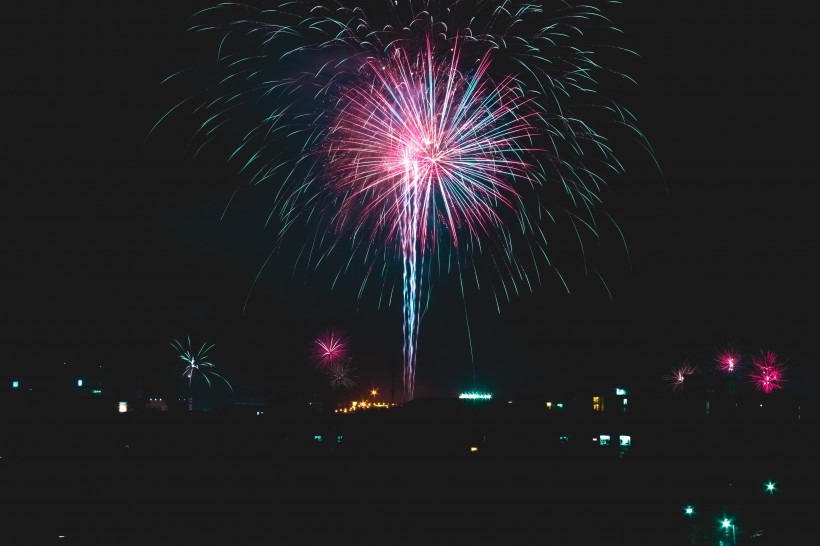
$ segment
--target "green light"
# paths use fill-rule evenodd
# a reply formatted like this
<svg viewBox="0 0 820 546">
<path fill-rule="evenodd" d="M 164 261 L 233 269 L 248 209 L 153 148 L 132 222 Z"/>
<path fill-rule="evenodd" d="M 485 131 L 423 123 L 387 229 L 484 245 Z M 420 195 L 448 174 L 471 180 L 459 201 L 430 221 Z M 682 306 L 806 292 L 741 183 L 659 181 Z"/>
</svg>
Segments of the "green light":
<svg viewBox="0 0 820 546">
<path fill-rule="evenodd" d="M 469 392 L 467 393 L 461 393 L 459 396 L 460 399 L 485 400 L 488 400 L 492 398 L 492 394 L 487 393 Z"/>
<path fill-rule="evenodd" d="M 616 395 L 619 396 L 623 396 L 627 394 L 627 392 L 625 389 L 621 388 L 616 388 Z"/>
<path fill-rule="evenodd" d="M 320 435 L 314 435 L 314 440 L 318 442 L 322 442 L 322 436 Z"/>
<path fill-rule="evenodd" d="M 722 521 L 722 526 L 727 529 L 732 526 L 731 522 L 732 521 L 726 518 Z"/>
<path fill-rule="evenodd" d="M 78 379 L 77 381 L 77 385 L 78 387 L 82 387 L 83 385 L 83 381 L 82 379 Z"/>
<path fill-rule="evenodd" d="M 766 489 L 768 493 L 773 494 L 776 490 L 776 483 L 771 481 L 770 481 L 765 484 Z"/>
<path fill-rule="evenodd" d="M 19 381 L 18 381 L 14 380 L 16 381 L 12 381 L 12 388 L 19 388 Z"/>
<path fill-rule="evenodd" d="M 599 438 L 599 444 L 602 446 L 609 445 L 611 439 L 609 435 L 600 435 Z"/>
<path fill-rule="evenodd" d="M 97 395 L 102 394 L 102 391 L 99 389 L 93 389 L 92 392 L 92 394 L 96 394 Z"/>
<path fill-rule="evenodd" d="M 690 505 L 685 507 L 685 513 L 687 516 L 691 516 L 694 515 L 694 510 L 693 506 Z"/>
</svg>

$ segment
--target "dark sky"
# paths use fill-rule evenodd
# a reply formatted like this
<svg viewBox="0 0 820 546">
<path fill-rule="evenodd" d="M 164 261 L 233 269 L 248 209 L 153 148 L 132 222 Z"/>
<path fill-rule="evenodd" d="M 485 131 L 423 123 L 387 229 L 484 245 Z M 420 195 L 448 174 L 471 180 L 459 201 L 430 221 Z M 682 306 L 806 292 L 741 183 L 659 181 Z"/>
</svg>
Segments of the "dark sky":
<svg viewBox="0 0 820 546">
<path fill-rule="evenodd" d="M 243 307 L 254 278 L 272 248 L 274 233 L 263 226 L 269 190 L 244 190 L 221 222 L 221 212 L 240 180 L 220 147 L 193 160 L 187 146 L 190 133 L 175 121 L 147 139 L 151 127 L 180 98 L 159 84 L 165 76 L 214 51 L 200 49 L 185 31 L 187 17 L 210 3 L 185 2 L 83 3 L 42 2 L 11 7 L 3 33 L 4 139 L 0 197 L 3 367 L 11 373 L 51 374 L 66 362 L 78 369 L 102 365 L 113 376 L 159 389 L 176 363 L 170 340 L 187 335 L 214 343 L 213 360 L 244 396 L 311 388 L 307 349 L 315 334 L 329 327 L 342 328 L 350 337 L 359 384 L 389 389 L 390 372 L 401 367 L 401 314 L 398 306 L 378 309 L 376 296 L 357 297 L 356 271 L 332 291 L 329 272 L 291 275 L 293 255 L 277 254 Z M 640 52 L 622 66 L 640 85 L 615 90 L 653 145 L 662 176 L 645 155 L 629 150 L 623 158 L 628 173 L 610 180 L 604 203 L 625 234 L 629 257 L 614 237 L 604 237 L 597 252 L 612 301 L 594 274 L 586 276 L 578 249 L 567 251 L 569 294 L 549 275 L 533 293 L 522 292 L 496 314 L 491 293 L 467 294 L 477 385 L 504 394 L 543 392 L 595 378 L 605 382 L 653 385 L 683 358 L 706 365 L 718 347 L 731 343 L 750 353 L 767 347 L 788 359 L 792 388 L 815 391 L 819 293 L 815 263 L 820 229 L 816 166 L 818 107 L 811 80 L 815 64 L 811 13 L 762 2 L 629 2 L 606 11 L 624 32 L 619 44 Z M 443 280 L 421 325 L 416 394 L 454 394 L 474 382 L 462 302 L 452 283 Z"/>
</svg>

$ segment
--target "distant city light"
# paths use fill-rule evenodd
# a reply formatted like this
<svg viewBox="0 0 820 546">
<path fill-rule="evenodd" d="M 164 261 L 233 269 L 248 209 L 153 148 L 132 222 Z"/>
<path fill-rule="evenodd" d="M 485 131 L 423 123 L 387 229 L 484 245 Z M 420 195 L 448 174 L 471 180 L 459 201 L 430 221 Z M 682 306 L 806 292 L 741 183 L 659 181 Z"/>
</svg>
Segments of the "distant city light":
<svg viewBox="0 0 820 546">
<path fill-rule="evenodd" d="M 563 403 L 559 403 L 561 402 L 555 404 L 557 408 L 562 408 L 564 407 Z"/>
<path fill-rule="evenodd" d="M 78 379 L 77 381 L 77 385 L 78 387 L 82 387 L 83 385 L 83 381 L 82 379 Z"/>
<path fill-rule="evenodd" d="M 631 444 L 631 436 L 629 435 L 620 435 L 619 438 L 619 445 L 625 447 L 630 446 Z"/>
<path fill-rule="evenodd" d="M 599 440 L 600 445 L 604 446 L 605 445 L 609 445 L 610 439 L 611 439 L 609 435 L 600 435 Z"/>
<path fill-rule="evenodd" d="M 616 395 L 619 396 L 623 396 L 627 394 L 627 392 L 625 389 L 621 388 L 616 388 Z"/>
<path fill-rule="evenodd" d="M 471 446 L 470 448 L 470 452 L 474 452 L 473 453 L 478 451 L 478 447 L 476 446 Z"/>
<path fill-rule="evenodd" d="M 546 405 L 547 409 L 552 409 L 552 404 L 553 406 L 552 402 L 548 401 L 547 403 L 546 401 Z"/>
<path fill-rule="evenodd" d="M 98 389 L 93 389 L 92 392 L 92 394 L 102 394 L 102 390 Z"/>
<path fill-rule="evenodd" d="M 690 505 L 685 507 L 685 514 L 688 516 L 692 516 L 694 513 L 694 508 Z"/>
<path fill-rule="evenodd" d="M 776 490 L 776 483 L 771 481 L 770 481 L 765 484 L 765 486 L 767 491 L 771 494 L 773 494 Z"/>
<path fill-rule="evenodd" d="M 313 439 L 318 442 L 322 442 L 322 436 L 320 435 L 314 435 Z"/>
<path fill-rule="evenodd" d="M 469 399 L 484 400 L 488 400 L 492 398 L 492 394 L 488 393 L 469 392 L 467 393 L 461 393 L 459 396 L 460 399 Z"/>
<path fill-rule="evenodd" d="M 124 413 L 128 411 L 128 406 L 127 402 L 121 401 L 118 404 L 118 412 L 120 413 Z"/>
<path fill-rule="evenodd" d="M 20 387 L 19 381 L 14 380 L 16 381 L 12 381 L 12 388 L 19 388 L 19 385 Z"/>
</svg>

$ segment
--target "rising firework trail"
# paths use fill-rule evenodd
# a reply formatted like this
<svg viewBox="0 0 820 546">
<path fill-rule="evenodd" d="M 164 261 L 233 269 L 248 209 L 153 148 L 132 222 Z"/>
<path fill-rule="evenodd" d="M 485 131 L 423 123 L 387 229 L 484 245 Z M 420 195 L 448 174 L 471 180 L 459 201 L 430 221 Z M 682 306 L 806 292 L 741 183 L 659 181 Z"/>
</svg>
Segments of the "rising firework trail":
<svg viewBox="0 0 820 546">
<path fill-rule="evenodd" d="M 252 185 L 273 181 L 276 194 L 268 220 L 279 222 L 278 246 L 294 225 L 315 225 L 315 234 L 305 240 L 297 262 L 318 266 L 343 252 L 347 255 L 338 275 L 359 264 L 364 268 L 359 296 L 369 282 L 380 285 L 379 305 L 392 302 L 394 291 L 402 292 L 405 396 L 413 398 L 420 323 L 436 273 L 455 273 L 465 302 L 465 285 L 488 285 L 497 303 L 541 283 L 544 264 L 567 286 L 548 253 L 551 225 L 565 219 L 580 244 L 586 269 L 585 236 L 598 240 L 604 173 L 621 174 L 624 169 L 611 146 L 615 136 L 631 135 L 652 154 L 631 113 L 599 91 L 607 81 L 631 81 L 626 75 L 604 68 L 585 34 L 613 28 L 598 7 L 559 5 L 550 18 L 539 4 L 507 0 L 445 1 L 387 0 L 368 10 L 341 1 L 290 2 L 265 10 L 225 3 L 195 14 L 191 31 L 219 31 L 214 84 L 177 104 L 160 121 L 184 107 L 200 117 L 197 153 L 221 131 L 237 126 L 243 136 L 229 156 Z M 604 135 L 596 127 L 605 124 L 616 133 Z"/>
</svg>

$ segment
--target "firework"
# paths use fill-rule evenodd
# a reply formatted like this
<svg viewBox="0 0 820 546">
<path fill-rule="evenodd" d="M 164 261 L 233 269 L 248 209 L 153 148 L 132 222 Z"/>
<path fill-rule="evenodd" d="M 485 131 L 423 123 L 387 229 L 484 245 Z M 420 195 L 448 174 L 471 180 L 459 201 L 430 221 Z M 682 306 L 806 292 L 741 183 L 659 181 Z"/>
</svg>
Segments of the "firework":
<svg viewBox="0 0 820 546">
<path fill-rule="evenodd" d="M 191 389 L 194 377 L 198 376 L 204 379 L 210 389 L 212 385 L 211 378 L 217 378 L 223 381 L 233 391 L 231 384 L 222 376 L 214 371 L 215 365 L 209 361 L 208 353 L 215 345 L 204 343 L 196 350 L 193 349 L 189 336 L 187 339 L 187 346 L 183 345 L 179 340 L 174 340 L 170 345 L 177 351 L 179 358 L 186 364 L 181 375 L 188 380 L 189 389 Z M 193 405 L 192 396 L 189 396 L 189 410 L 193 410 Z"/>
<path fill-rule="evenodd" d="M 312 357 L 317 368 L 322 369 L 326 369 L 333 364 L 347 357 L 349 353 L 349 345 L 347 337 L 343 333 L 333 330 L 329 330 L 324 332 L 312 343 L 311 347 Z"/>
<path fill-rule="evenodd" d="M 607 138 L 595 128 L 603 122 L 630 133 L 649 149 L 630 112 L 600 94 L 601 80 L 630 78 L 602 67 L 582 41 L 586 27 L 610 28 L 610 23 L 597 7 L 560 5 L 550 19 L 538 4 L 514 1 L 388 1 L 367 15 L 363 8 L 319 1 L 291 2 L 267 11 L 234 4 L 223 4 L 199 13 L 192 31 L 222 30 L 217 53 L 218 79 L 200 96 L 191 97 L 176 106 L 189 105 L 202 120 L 197 133 L 205 146 L 220 129 L 239 124 L 243 138 L 230 155 L 253 186 L 269 180 L 278 185 L 269 218 L 279 221 L 281 238 L 298 222 L 317 226 L 298 256 L 317 264 L 342 251 L 347 255 L 340 274 L 358 258 L 366 267 L 359 295 L 371 277 L 381 277 L 381 296 L 391 301 L 395 288 L 403 294 L 404 382 L 407 397 L 413 398 L 420 319 L 429 296 L 433 273 L 456 272 L 463 297 L 468 281 L 480 289 L 482 275 L 488 276 L 496 302 L 541 282 L 543 265 L 554 268 L 547 249 L 549 226 L 565 216 L 580 243 L 587 234 L 597 239 L 604 178 L 601 172 L 624 172 Z M 225 24 L 233 9 L 242 12 Z"/>
<path fill-rule="evenodd" d="M 741 360 L 741 356 L 739 352 L 731 347 L 720 352 L 715 359 L 718 370 L 728 374 L 734 373 L 740 365 Z"/>
<path fill-rule="evenodd" d="M 784 380 L 783 366 L 778 357 L 773 351 L 761 351 L 761 353 L 752 359 L 753 370 L 750 372 L 749 377 L 756 389 L 768 394 L 777 389 L 782 389 Z"/>
<path fill-rule="evenodd" d="M 673 368 L 672 372 L 665 378 L 671 383 L 672 390 L 676 391 L 682 391 L 687 377 L 691 376 L 697 371 L 696 367 L 688 363 L 685 363 L 680 366 Z"/>
<path fill-rule="evenodd" d="M 334 389 L 342 388 L 349 389 L 355 387 L 356 383 L 352 378 L 352 374 L 354 369 L 351 365 L 351 360 L 348 359 L 344 361 L 336 361 L 330 364 L 325 371 L 325 373 L 329 381 L 330 386 Z"/>
</svg>

